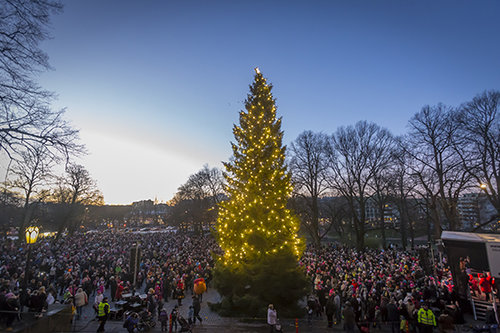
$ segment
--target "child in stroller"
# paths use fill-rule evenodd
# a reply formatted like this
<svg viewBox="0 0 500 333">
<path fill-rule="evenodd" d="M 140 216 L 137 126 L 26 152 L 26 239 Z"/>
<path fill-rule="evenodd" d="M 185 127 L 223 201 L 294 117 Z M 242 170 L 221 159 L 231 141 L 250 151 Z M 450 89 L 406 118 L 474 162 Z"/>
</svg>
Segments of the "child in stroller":
<svg viewBox="0 0 500 333">
<path fill-rule="evenodd" d="M 180 325 L 180 332 L 192 332 L 191 327 L 191 326 L 183 316 L 179 314 L 177 319 Z"/>
</svg>

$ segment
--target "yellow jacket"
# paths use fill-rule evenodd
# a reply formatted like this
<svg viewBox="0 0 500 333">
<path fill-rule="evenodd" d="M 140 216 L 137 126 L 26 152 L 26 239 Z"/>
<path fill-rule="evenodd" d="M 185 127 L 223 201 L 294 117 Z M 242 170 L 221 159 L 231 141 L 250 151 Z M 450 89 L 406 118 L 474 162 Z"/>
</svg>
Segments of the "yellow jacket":
<svg viewBox="0 0 500 333">
<path fill-rule="evenodd" d="M 432 326 L 436 326 L 436 319 L 433 313 L 430 309 L 426 310 L 424 308 L 420 308 L 417 314 L 418 316 L 418 323 L 421 324 Z"/>
</svg>

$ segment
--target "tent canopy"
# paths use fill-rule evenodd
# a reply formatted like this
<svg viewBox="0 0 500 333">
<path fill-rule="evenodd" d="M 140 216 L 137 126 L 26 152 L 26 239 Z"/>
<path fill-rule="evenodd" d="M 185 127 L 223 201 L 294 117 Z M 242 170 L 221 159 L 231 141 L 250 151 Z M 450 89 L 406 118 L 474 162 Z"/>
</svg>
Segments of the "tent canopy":
<svg viewBox="0 0 500 333">
<path fill-rule="evenodd" d="M 477 233 L 463 232 L 447 231 L 443 231 L 441 237 L 442 241 L 463 241 L 467 242 L 488 243 L 500 243 L 500 234 L 491 234 Z"/>
</svg>

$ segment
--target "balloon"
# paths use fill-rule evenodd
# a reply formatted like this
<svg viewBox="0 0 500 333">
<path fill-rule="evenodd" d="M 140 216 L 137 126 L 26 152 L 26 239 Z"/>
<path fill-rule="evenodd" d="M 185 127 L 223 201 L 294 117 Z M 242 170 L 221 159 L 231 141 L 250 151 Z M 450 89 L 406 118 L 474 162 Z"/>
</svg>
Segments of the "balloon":
<svg viewBox="0 0 500 333">
<path fill-rule="evenodd" d="M 203 278 L 199 278 L 194 281 L 194 286 L 193 291 L 194 289 L 195 294 L 199 295 L 206 291 L 206 284 L 204 279 Z"/>
</svg>

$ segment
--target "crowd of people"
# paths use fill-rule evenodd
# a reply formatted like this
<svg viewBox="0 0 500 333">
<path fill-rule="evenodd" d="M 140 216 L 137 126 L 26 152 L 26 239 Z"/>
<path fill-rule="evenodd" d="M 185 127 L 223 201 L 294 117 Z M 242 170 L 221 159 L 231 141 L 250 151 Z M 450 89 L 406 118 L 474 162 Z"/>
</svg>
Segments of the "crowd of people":
<svg viewBox="0 0 500 333">
<path fill-rule="evenodd" d="M 300 261 L 310 280 L 312 293 L 308 296 L 307 305 L 308 321 L 323 314 L 327 317 L 328 327 L 342 323 L 345 332 L 353 332 L 356 326 L 362 333 L 380 329 L 382 325 L 390 327 L 392 332 L 432 332 L 433 328 L 439 326 L 440 331 L 445 332 L 459 331 L 464 321 L 462 307 L 453 284 L 451 273 L 445 264 L 439 262 L 433 269 L 433 274 L 426 274 L 417 255 L 396 249 L 382 250 L 366 249 L 362 251 L 333 244 L 316 248 L 308 247 Z"/>
<path fill-rule="evenodd" d="M 70 237 L 40 239 L 33 247 L 30 262 L 26 265 L 27 249 L 25 244 L 18 244 L 15 240 L 2 239 L 0 243 L 0 311 L 4 326 L 10 328 L 13 322 L 26 307 L 35 314 L 40 314 L 46 311 L 48 305 L 58 302 L 72 304 L 75 310 L 74 320 L 80 320 L 83 307 L 90 303 L 98 316 L 99 305 L 107 294 L 112 302 L 120 300 L 127 292 L 147 293 L 146 307 L 149 313 L 155 315 L 159 313 L 168 299 L 173 297 L 180 306 L 184 297 L 191 294 L 194 280 L 201 277 L 209 284 L 212 274 L 213 260 L 211 252 L 218 249 L 213 237 L 183 235 L 170 232 L 145 233 L 105 232 L 78 233 Z M 141 250 L 141 258 L 135 285 L 130 266 L 130 249 L 138 244 Z M 27 273 L 23 271 L 28 266 Z"/>
<path fill-rule="evenodd" d="M 462 276 L 468 280 L 467 282 L 470 287 L 471 294 L 475 299 L 489 301 L 487 302 L 492 302 L 494 298 L 494 292 L 496 288 L 496 282 L 494 278 L 490 272 L 476 272 L 471 269 L 470 264 L 470 257 L 460 257 L 459 262 L 459 269 Z"/>
<path fill-rule="evenodd" d="M 194 324 L 197 320 L 201 323 L 200 310 L 201 296 L 192 291 L 195 280 L 201 278 L 209 284 L 214 264 L 212 253 L 219 250 L 212 236 L 192 236 L 170 232 L 134 233 L 103 231 L 97 232 L 78 233 L 70 237 L 40 239 L 32 248 L 32 254 L 26 266 L 27 248 L 14 240 L 4 239 L 0 242 L 0 311 L 4 327 L 10 328 L 25 308 L 37 315 L 46 311 L 48 305 L 59 302 L 71 304 L 74 309 L 74 320 L 81 320 L 84 306 L 93 306 L 96 316 L 101 322 L 99 329 L 103 329 L 110 309 L 109 303 L 121 300 L 128 293 L 146 293 L 144 314 L 130 313 L 126 319 L 126 328 L 132 332 L 143 315 L 147 315 L 149 319 L 159 321 L 163 330 L 177 330 L 177 323 Z M 341 325 L 346 332 L 352 332 L 356 327 L 363 332 L 380 330 L 382 326 L 389 327 L 394 332 L 429 332 L 438 325 L 443 333 L 458 330 L 464 322 L 461 304 L 454 288 L 450 270 L 442 263 L 436 264 L 431 275 L 425 273 L 416 254 L 395 249 L 383 250 L 366 249 L 362 251 L 330 243 L 319 248 L 308 247 L 299 262 L 310 280 L 310 294 L 307 299 L 307 319 L 310 324 L 314 318 L 326 316 L 328 328 Z M 141 257 L 135 284 L 130 265 L 131 251 L 137 244 L 141 250 Z M 179 312 L 184 298 L 194 294 L 191 305 L 187 311 L 188 321 Z M 274 310 L 270 304 L 268 322 L 275 329 L 276 321 L 272 315 Z M 170 300 L 177 305 L 168 311 L 165 305 Z"/>
</svg>

